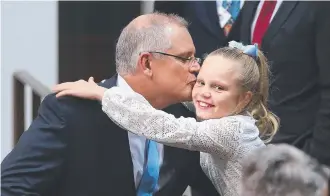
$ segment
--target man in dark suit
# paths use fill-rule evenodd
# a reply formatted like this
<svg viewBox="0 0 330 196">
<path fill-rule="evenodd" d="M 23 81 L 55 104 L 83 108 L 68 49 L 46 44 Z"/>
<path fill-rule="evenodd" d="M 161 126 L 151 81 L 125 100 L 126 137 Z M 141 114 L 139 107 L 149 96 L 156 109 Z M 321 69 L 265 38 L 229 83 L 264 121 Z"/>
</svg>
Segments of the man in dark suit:
<svg viewBox="0 0 330 196">
<path fill-rule="evenodd" d="M 239 19 L 241 23 L 241 39 L 245 44 L 254 43 L 258 43 L 270 62 L 272 75 L 270 100 L 269 102 L 270 108 L 281 118 L 281 126 L 272 143 L 287 143 L 295 145 L 304 150 L 324 164 L 330 165 L 330 90 L 330 2 L 298 1 L 262 1 L 260 2 L 246 2 L 242 11 Z"/>
<path fill-rule="evenodd" d="M 202 191 L 204 187 L 209 187 L 203 195 L 217 195 L 209 180 L 202 174 L 199 183 L 194 183 L 201 173 L 199 165 L 199 153 L 155 144 L 153 153 L 157 152 L 157 158 L 150 154 L 150 141 L 122 130 L 103 113 L 99 102 L 67 97 L 57 99 L 53 94 L 46 97 L 42 103 L 38 115 L 29 128 L 21 137 L 14 149 L 3 161 L 1 167 L 1 190 L 3 196 L 19 195 L 62 196 L 133 196 L 137 195 L 176 196 L 182 195 L 188 184 Z M 141 16 L 135 19 L 124 29 L 119 38 L 116 49 L 116 63 L 118 75 L 99 84 L 108 88 L 117 85 L 138 92 L 148 99 L 155 108 L 162 108 L 178 117 L 183 116 L 190 117 L 194 116 L 179 102 L 191 100 L 191 91 L 195 81 L 195 73 L 199 71 L 198 59 L 194 58 L 195 48 L 186 27 L 186 23 L 183 18 L 159 14 L 150 14 Z M 147 178 L 150 173 L 148 169 L 151 163 L 160 170 L 159 177 Z"/>
<path fill-rule="evenodd" d="M 234 1 L 222 0 L 220 1 L 155 1 L 154 5 L 154 9 L 161 12 L 178 14 L 180 16 L 186 19 L 189 23 L 189 31 L 193 39 L 196 49 L 196 55 L 202 57 L 206 54 L 211 52 L 219 48 L 227 45 L 228 41 L 234 40 L 238 40 L 239 36 L 239 24 L 234 20 L 239 16 L 240 10 L 243 7 L 244 1 Z"/>
</svg>

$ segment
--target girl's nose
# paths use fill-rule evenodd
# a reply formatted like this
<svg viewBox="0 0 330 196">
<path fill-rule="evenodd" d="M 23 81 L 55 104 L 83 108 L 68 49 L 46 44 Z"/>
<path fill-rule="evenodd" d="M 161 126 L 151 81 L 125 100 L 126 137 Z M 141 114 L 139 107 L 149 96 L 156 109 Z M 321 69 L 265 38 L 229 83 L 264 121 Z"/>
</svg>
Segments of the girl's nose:
<svg viewBox="0 0 330 196">
<path fill-rule="evenodd" d="M 210 98 L 211 96 L 211 94 L 206 88 L 205 86 L 202 93 L 202 96 L 206 98 Z"/>
</svg>

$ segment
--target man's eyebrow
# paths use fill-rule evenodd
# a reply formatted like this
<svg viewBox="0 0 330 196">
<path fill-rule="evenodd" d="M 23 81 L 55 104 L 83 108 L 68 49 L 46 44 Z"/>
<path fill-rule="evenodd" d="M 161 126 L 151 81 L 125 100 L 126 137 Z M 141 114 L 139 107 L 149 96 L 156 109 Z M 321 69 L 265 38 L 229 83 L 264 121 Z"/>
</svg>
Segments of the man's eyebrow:
<svg viewBox="0 0 330 196">
<path fill-rule="evenodd" d="M 194 53 L 190 51 L 191 52 L 182 52 L 177 55 L 179 56 L 185 57 L 189 57 L 193 56 Z"/>
</svg>

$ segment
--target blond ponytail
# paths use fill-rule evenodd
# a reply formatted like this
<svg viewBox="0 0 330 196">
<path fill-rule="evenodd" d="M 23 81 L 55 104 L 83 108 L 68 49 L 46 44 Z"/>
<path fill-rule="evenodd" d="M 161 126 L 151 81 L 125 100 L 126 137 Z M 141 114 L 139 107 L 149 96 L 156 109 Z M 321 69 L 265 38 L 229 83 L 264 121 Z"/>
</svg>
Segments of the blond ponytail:
<svg viewBox="0 0 330 196">
<path fill-rule="evenodd" d="M 266 143 L 271 140 L 278 130 L 279 126 L 279 118 L 274 114 L 267 108 L 267 104 L 269 92 L 269 68 L 267 60 L 263 53 L 260 51 L 258 51 L 258 55 L 257 64 L 259 72 L 259 80 L 256 87 L 254 95 L 252 99 L 249 111 L 256 120 L 256 124 L 259 129 L 261 139 Z"/>
</svg>

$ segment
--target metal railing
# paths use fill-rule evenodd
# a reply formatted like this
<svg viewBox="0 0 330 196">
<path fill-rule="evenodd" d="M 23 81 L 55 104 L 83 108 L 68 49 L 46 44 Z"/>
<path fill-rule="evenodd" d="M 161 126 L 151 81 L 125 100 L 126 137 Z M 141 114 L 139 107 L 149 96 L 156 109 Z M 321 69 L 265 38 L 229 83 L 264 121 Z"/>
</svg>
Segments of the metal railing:
<svg viewBox="0 0 330 196">
<path fill-rule="evenodd" d="M 15 145 L 25 129 L 25 86 L 29 86 L 32 90 L 32 118 L 36 117 L 38 113 L 38 109 L 42 99 L 52 91 L 44 85 L 27 72 L 25 71 L 18 71 L 13 74 L 13 96 L 14 100 L 13 105 L 13 117 L 14 145 Z"/>
</svg>

